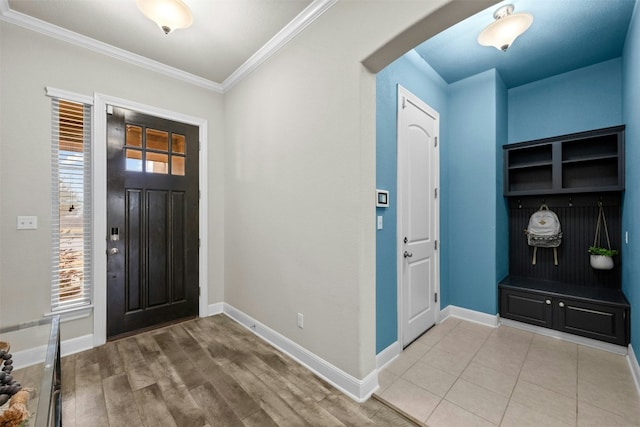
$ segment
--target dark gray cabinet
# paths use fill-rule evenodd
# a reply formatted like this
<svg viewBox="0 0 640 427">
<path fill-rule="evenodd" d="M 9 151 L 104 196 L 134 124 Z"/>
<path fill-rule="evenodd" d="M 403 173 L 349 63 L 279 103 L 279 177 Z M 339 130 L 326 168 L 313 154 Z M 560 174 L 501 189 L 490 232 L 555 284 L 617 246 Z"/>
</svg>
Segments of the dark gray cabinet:
<svg viewBox="0 0 640 427">
<path fill-rule="evenodd" d="M 553 328 L 553 314 L 551 297 L 537 293 L 504 288 L 500 287 L 500 293 L 501 303 L 500 313 L 501 317 L 519 321 L 543 327 Z"/>
<path fill-rule="evenodd" d="M 602 203 L 607 211 L 610 232 L 616 245 L 620 249 L 620 210 L 625 171 L 624 125 L 505 145 L 504 150 L 504 195 L 509 197 L 510 245 L 510 275 L 499 284 L 499 309 L 501 317 L 624 346 L 629 344 L 630 307 L 620 288 L 619 266 L 606 272 L 592 270 L 588 263 L 587 250 L 592 241 L 598 211 L 594 207 Z M 565 239 L 560 248 L 560 266 L 542 262 L 532 266 L 530 250 L 522 234 L 531 212 L 544 202 L 560 216 Z"/>
<path fill-rule="evenodd" d="M 504 196 L 511 196 L 616 191 L 622 191 L 624 187 L 624 125 L 607 128 L 512 144 L 504 145 Z"/>
<path fill-rule="evenodd" d="M 534 279 L 509 277 L 499 284 L 500 304 L 500 317 L 510 319 L 624 346 L 629 344 L 629 303 L 620 290 L 580 286 L 548 281 L 538 281 Z"/>
</svg>

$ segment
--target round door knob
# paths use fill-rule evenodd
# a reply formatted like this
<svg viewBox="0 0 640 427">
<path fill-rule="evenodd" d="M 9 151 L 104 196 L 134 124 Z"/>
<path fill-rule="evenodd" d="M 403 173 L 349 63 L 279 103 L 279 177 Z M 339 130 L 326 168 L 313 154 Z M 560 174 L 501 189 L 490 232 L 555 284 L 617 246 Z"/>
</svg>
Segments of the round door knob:
<svg viewBox="0 0 640 427">
<path fill-rule="evenodd" d="M 565 307 L 565 304 L 563 302 L 559 302 L 559 306 L 561 307 Z"/>
<path fill-rule="evenodd" d="M 548 299 L 544 302 L 548 305 L 552 304 L 551 303 L 551 300 Z"/>
<path fill-rule="evenodd" d="M 110 252 L 110 254 L 114 255 L 119 253 L 119 249 L 115 247 L 114 247 L 112 248 L 111 248 L 109 252 Z"/>
<path fill-rule="evenodd" d="M 407 251 L 404 251 L 404 255 L 403 253 L 404 258 L 408 258 L 412 257 L 413 254 Z"/>
</svg>

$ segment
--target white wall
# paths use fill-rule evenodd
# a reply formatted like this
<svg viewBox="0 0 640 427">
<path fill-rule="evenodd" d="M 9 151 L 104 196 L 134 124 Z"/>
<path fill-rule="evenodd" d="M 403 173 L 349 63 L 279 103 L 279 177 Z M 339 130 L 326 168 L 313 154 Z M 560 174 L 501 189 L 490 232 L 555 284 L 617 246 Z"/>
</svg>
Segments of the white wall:
<svg viewBox="0 0 640 427">
<path fill-rule="evenodd" d="M 413 26 L 442 5 L 452 5 L 453 15 L 462 19 L 491 0 L 469 3 L 464 0 L 384 1 L 341 0 L 285 47 L 224 96 L 224 97 L 1 22 L 0 94 L 0 176 L 0 325 L 41 316 L 48 308 L 50 211 L 49 148 L 49 100 L 44 95 L 45 85 L 89 95 L 98 92 L 209 120 L 209 303 L 225 301 L 359 380 L 375 371 L 375 78 L 360 64 L 365 58 L 382 55 L 386 59 L 402 56 L 395 37 L 411 26 L 411 35 L 402 39 L 419 41 L 415 30 L 428 32 L 448 21 L 442 13 L 420 25 Z M 91 318 L 63 325 L 63 339 L 91 333 Z M 20 214 L 39 216 L 41 229 L 30 232 L 15 231 L 15 216 Z M 296 327 L 297 312 L 305 314 L 304 330 Z"/>
<path fill-rule="evenodd" d="M 49 311 L 51 258 L 50 251 L 51 222 L 50 135 L 51 112 L 50 99 L 45 94 L 45 87 L 49 86 L 91 96 L 96 92 L 208 120 L 209 208 L 209 303 L 220 302 L 224 298 L 223 209 L 219 201 L 224 191 L 223 180 L 224 172 L 222 134 L 222 96 L 217 94 L 36 33 L 4 22 L 0 22 L 0 172 L 0 301 L 0 324 L 7 325 L 37 319 Z M 67 339 L 93 333 L 93 320 L 89 318 L 65 323 L 62 329 L 62 338 Z M 16 215 L 37 215 L 39 228 L 34 231 L 16 231 Z"/>
<path fill-rule="evenodd" d="M 375 76 L 364 69 L 361 61 L 388 40 L 437 6 L 437 2 L 382 2 L 340 1 L 280 52 L 225 95 L 226 230 L 225 249 L 225 301 L 234 306 L 356 378 L 362 379 L 375 368 Z M 304 314 L 304 330 L 296 326 L 296 313 Z"/>
</svg>

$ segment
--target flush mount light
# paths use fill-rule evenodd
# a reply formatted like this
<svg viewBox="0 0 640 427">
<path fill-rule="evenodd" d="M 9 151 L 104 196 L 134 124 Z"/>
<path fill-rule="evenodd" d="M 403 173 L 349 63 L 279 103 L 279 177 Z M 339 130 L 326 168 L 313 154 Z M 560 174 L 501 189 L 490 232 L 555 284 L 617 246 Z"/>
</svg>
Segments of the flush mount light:
<svg viewBox="0 0 640 427">
<path fill-rule="evenodd" d="M 490 24 L 479 34 L 477 39 L 479 44 L 485 46 L 492 46 L 501 51 L 505 51 L 509 48 L 516 38 L 526 31 L 531 25 L 533 21 L 533 16 L 528 13 L 521 13 L 513 14 L 514 6 L 510 4 L 497 9 L 494 14 L 495 21 Z"/>
<path fill-rule="evenodd" d="M 167 34 L 175 30 L 189 27 L 193 21 L 192 13 L 185 3 L 181 0 L 136 0 L 137 5 L 143 14 L 154 22 Z"/>
</svg>

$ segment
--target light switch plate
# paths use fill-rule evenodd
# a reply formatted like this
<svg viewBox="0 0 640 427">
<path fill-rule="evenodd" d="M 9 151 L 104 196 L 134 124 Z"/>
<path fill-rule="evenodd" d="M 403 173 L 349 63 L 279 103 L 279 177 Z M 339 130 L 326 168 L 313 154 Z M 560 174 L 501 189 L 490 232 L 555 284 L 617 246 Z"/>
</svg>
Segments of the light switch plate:
<svg viewBox="0 0 640 427">
<path fill-rule="evenodd" d="M 34 230 L 38 228 L 37 225 L 37 216 L 18 216 L 17 219 L 17 229 L 20 230 Z"/>
</svg>

